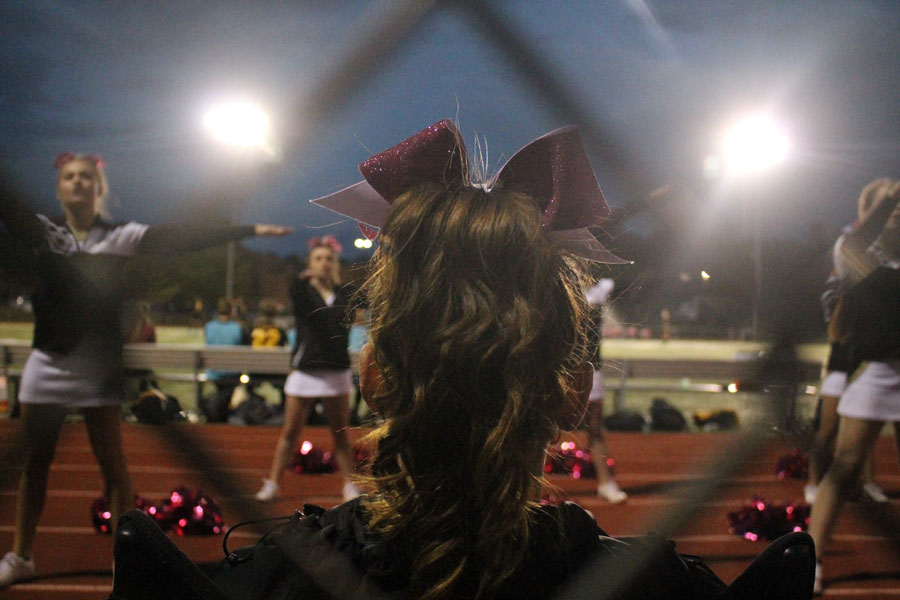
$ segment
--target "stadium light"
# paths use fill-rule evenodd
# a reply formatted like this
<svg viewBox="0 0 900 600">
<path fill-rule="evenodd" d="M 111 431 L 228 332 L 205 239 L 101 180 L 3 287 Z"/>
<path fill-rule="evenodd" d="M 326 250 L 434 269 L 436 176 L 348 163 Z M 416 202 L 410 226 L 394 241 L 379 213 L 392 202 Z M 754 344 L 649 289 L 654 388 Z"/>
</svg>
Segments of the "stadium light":
<svg viewBox="0 0 900 600">
<path fill-rule="evenodd" d="M 761 174 L 784 162 L 789 156 L 791 144 L 784 128 L 768 113 L 762 111 L 747 115 L 735 121 L 725 131 L 721 139 L 720 154 L 708 157 L 704 163 L 704 174 L 709 178 L 717 178 L 720 174 L 745 181 L 750 177 Z M 762 233 L 759 212 L 754 212 L 750 219 L 753 230 L 753 247 L 752 251 L 754 282 L 754 293 L 752 301 L 752 328 L 754 341 L 759 339 L 759 317 L 762 289 Z"/>
<path fill-rule="evenodd" d="M 270 162 L 278 162 L 281 158 L 280 149 L 272 142 L 270 134 L 270 120 L 267 114 L 255 104 L 246 100 L 233 100 L 219 103 L 208 110 L 203 117 L 204 126 L 215 139 L 229 146 L 245 150 L 260 150 Z M 227 243 L 225 297 L 234 298 L 236 247 L 234 240 Z"/>
<path fill-rule="evenodd" d="M 206 112 L 203 118 L 204 124 L 214 138 L 230 146 L 246 149 L 258 149 L 265 153 L 270 159 L 277 159 L 279 154 L 270 137 L 270 120 L 267 114 L 258 106 L 248 101 L 242 100 L 221 103 L 211 108 Z"/>
<path fill-rule="evenodd" d="M 787 158 L 790 148 L 790 142 L 783 128 L 770 116 L 764 112 L 742 117 L 727 129 L 722 139 L 722 157 L 725 167 L 729 173 L 740 175 L 757 173 L 782 162 Z"/>
</svg>

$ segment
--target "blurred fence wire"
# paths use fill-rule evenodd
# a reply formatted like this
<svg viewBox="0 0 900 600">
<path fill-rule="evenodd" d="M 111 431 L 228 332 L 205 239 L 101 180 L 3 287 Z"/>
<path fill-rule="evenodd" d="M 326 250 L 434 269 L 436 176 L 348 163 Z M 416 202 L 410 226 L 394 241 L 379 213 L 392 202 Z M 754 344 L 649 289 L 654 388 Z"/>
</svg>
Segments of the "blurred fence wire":
<svg viewBox="0 0 900 600">
<path fill-rule="evenodd" d="M 616 138 L 600 118 L 594 116 L 599 110 L 581 99 L 561 73 L 526 37 L 515 30 L 493 3 L 480 0 L 410 0 L 380 3 L 366 19 L 366 33 L 351 41 L 321 78 L 321 84 L 295 106 L 309 123 L 333 122 L 353 92 L 382 71 L 392 55 L 399 53 L 423 19 L 445 18 L 451 12 L 463 14 L 488 44 L 495 46 L 509 64 L 516 68 L 523 82 L 565 122 L 578 124 L 591 152 L 613 173 L 634 204 L 643 204 L 646 194 L 660 183 L 637 170 L 627 147 Z M 795 354 L 796 337 L 790 326 L 791 302 L 799 299 L 788 296 L 783 304 L 785 317 L 772 321 L 780 324 L 773 344 L 759 364 L 759 383 L 775 392 L 763 395 L 766 415 L 756 425 L 735 436 L 728 450 L 708 462 L 702 470 L 707 476 L 671 486 L 667 492 L 673 506 L 655 522 L 646 524 L 645 530 L 660 532 L 664 538 L 675 534 L 698 513 L 723 482 L 741 470 L 747 461 L 773 440 L 794 434 L 795 418 L 792 409 L 797 395 L 798 365 Z M 200 471 L 210 492 L 235 500 L 235 521 L 261 520 L 271 516 L 268 506 L 250 500 L 240 482 L 200 440 L 191 437 L 185 428 L 175 425 L 155 428 L 168 446 L 179 450 L 182 460 Z M 560 592 L 558 598 L 612 598 L 628 587 L 657 548 L 647 547 L 644 553 L 634 555 L 631 564 L 602 564 L 584 571 Z M 892 511 L 869 511 L 873 524 L 895 541 L 893 549 L 900 558 L 900 525 Z M 5 440 L 5 455 L 0 457 L 0 465 L 20 465 L 20 439 Z M 311 135 L 308 130 L 296 132 L 285 149 L 285 154 L 302 154 Z M 7 487 L 19 472 L 15 468 L 0 469 L 0 485 Z M 5 185 L 2 193 L 11 193 L 11 186 Z M 302 568 L 302 556 L 294 560 Z M 283 548 L 288 555 L 296 550 Z"/>
</svg>

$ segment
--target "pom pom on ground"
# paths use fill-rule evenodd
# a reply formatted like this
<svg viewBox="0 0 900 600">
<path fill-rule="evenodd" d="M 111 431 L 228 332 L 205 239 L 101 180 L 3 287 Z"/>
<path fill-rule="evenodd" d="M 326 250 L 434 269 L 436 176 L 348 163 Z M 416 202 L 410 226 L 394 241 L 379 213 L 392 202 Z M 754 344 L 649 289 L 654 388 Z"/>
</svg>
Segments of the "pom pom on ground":
<svg viewBox="0 0 900 600">
<path fill-rule="evenodd" d="M 336 465 L 333 457 L 331 453 L 316 447 L 309 440 L 304 440 L 298 447 L 288 467 L 297 474 L 320 474 L 331 473 L 336 470 Z"/>
<path fill-rule="evenodd" d="M 111 514 L 108 497 L 103 495 L 96 498 L 92 503 L 91 507 L 92 523 L 96 531 L 103 534 L 112 534 Z M 135 495 L 135 502 L 134 507 L 139 510 L 152 515 L 151 510 L 154 506 L 149 500 Z"/>
<path fill-rule="evenodd" d="M 544 470 L 545 474 L 565 474 L 570 476 L 574 479 L 589 478 L 596 478 L 596 467 L 590 450 L 578 448 L 574 442 L 562 442 L 559 446 L 548 449 L 545 460 Z M 611 469 L 615 461 L 607 458 L 607 466 Z"/>
<path fill-rule="evenodd" d="M 730 532 L 752 541 L 763 539 L 771 541 L 787 533 L 795 531 L 804 531 L 808 528 L 810 513 L 810 506 L 804 503 L 792 502 L 786 503 L 770 502 L 760 496 L 754 496 L 752 500 L 738 511 L 729 513 Z"/>
<path fill-rule="evenodd" d="M 158 504 L 153 503 L 145 498 L 135 496 L 135 507 L 152 517 L 163 531 L 174 531 L 179 535 L 216 535 L 224 532 L 224 521 L 221 508 L 215 499 L 206 495 L 201 490 L 192 490 L 182 486 L 171 491 L 168 497 Z M 107 496 L 101 496 L 93 501 L 91 508 L 93 526 L 100 533 L 108 534 L 112 532 L 111 513 Z"/>
<path fill-rule="evenodd" d="M 206 495 L 200 490 L 192 490 L 182 486 L 171 491 L 169 495 L 156 509 L 155 513 L 151 513 L 157 522 L 164 531 L 172 530 L 178 535 L 218 535 L 224 530 L 224 521 L 221 508 L 215 498 Z"/>
<path fill-rule="evenodd" d="M 780 457 L 776 463 L 775 472 L 779 479 L 793 478 L 798 479 L 808 479 L 808 468 L 809 464 L 807 455 L 795 449 L 789 453 Z"/>
<path fill-rule="evenodd" d="M 354 462 L 354 471 L 357 473 L 365 473 L 369 471 L 371 460 L 371 455 L 370 450 L 368 447 L 358 443 L 354 445 L 351 453 L 351 457 Z"/>
</svg>

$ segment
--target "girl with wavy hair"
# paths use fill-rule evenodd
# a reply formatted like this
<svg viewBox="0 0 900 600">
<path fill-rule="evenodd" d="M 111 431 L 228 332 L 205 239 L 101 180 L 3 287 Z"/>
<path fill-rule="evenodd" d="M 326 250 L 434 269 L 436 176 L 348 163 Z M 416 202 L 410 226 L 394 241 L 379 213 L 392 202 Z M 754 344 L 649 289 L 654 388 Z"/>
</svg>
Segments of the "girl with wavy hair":
<svg viewBox="0 0 900 600">
<path fill-rule="evenodd" d="M 564 245 L 589 258 L 616 261 L 583 227 L 601 222 L 608 211 L 574 128 L 566 128 L 540 138 L 515 155 L 492 183 L 469 185 L 463 145 L 452 122 L 443 121 L 360 165 L 367 182 L 315 202 L 358 219 L 366 228 L 381 227 L 373 271 L 364 288 L 370 305 L 372 342 L 361 355 L 361 386 L 364 397 L 386 420 L 372 435 L 375 449 L 368 494 L 336 511 L 351 513 L 360 530 L 375 536 L 391 567 L 376 580 L 385 589 L 405 589 L 418 598 L 544 597 L 596 544 L 597 527 L 592 517 L 573 504 L 554 507 L 540 505 L 544 451 L 560 430 L 582 420 L 592 375 L 587 339 L 588 323 L 582 270 Z M 331 510 L 320 518 L 336 519 Z"/>
<path fill-rule="evenodd" d="M 517 194 L 469 189 L 452 191 L 424 185 L 398 198 L 383 237 L 376 270 L 368 288 L 373 312 L 372 351 L 364 353 L 365 393 L 388 420 L 374 435 L 377 442 L 372 481 L 376 490 L 362 501 L 370 529 L 417 551 L 409 557 L 410 588 L 418 598 L 491 597 L 512 585 L 519 589 L 530 570 L 521 569 L 535 551 L 534 539 L 547 541 L 557 514 L 538 505 L 544 450 L 563 424 L 572 421 L 578 411 L 567 400 L 577 375 L 583 375 L 587 357 L 583 317 L 585 309 L 577 272 L 542 235 L 539 210 L 532 199 Z M 380 374 L 381 389 L 368 387 L 377 370 Z M 549 538 L 562 546 L 567 540 Z"/>
</svg>

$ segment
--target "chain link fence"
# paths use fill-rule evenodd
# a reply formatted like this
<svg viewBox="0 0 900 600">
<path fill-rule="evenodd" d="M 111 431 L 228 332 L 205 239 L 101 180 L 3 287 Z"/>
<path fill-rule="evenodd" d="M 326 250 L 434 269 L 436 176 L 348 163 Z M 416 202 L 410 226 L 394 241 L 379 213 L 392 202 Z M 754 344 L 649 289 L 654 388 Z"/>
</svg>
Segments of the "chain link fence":
<svg viewBox="0 0 900 600">
<path fill-rule="evenodd" d="M 477 0 L 400 0 L 384 4 L 381 12 L 375 15 L 364 37 L 350 41 L 322 79 L 321 85 L 295 105 L 311 123 L 336 122 L 346 101 L 356 96 L 351 92 L 379 74 L 394 56 L 402 52 L 417 26 L 425 19 L 441 19 L 462 14 L 484 42 L 498 50 L 506 63 L 517 70 L 522 82 L 554 112 L 561 122 L 578 125 L 591 155 L 603 163 L 619 182 L 620 189 L 639 206 L 658 183 L 650 174 L 636 171 L 626 149 L 595 115 L 597 111 L 578 97 L 565 79 L 490 3 Z M 707 476 L 671 486 L 666 494 L 675 504 L 654 522 L 646 523 L 645 530 L 659 532 L 664 540 L 692 519 L 726 479 L 741 471 L 747 461 L 773 440 L 780 441 L 797 433 L 793 408 L 800 381 L 795 346 L 801 341 L 792 325 L 794 316 L 801 308 L 787 287 L 778 314 L 772 315 L 775 330 L 764 359 L 760 360 L 758 381 L 775 392 L 758 396 L 765 405 L 765 417 L 733 438 L 728 450 L 713 458 L 701 469 Z M 234 521 L 262 520 L 274 516 L 269 506 L 255 502 L 241 483 L 204 445 L 191 437 L 188 428 L 171 425 L 154 428 L 170 447 L 178 450 L 185 464 L 201 472 L 202 486 L 219 496 L 233 498 L 235 508 Z M 648 547 L 629 564 L 602 564 L 581 574 L 560 593 L 559 598 L 613 598 L 639 575 L 645 562 L 658 548 Z M 900 560 L 900 523 L 892 511 L 869 511 L 874 526 L 895 540 L 892 548 Z M 285 145 L 285 154 L 303 155 L 312 136 L 312 128 L 298 134 Z M 6 440 L 7 455 L 0 457 L 2 465 L 20 464 L 18 456 L 19 440 Z M 5 468 L 0 484 L 8 488 L 19 471 Z M 4 194 L 15 188 L 6 180 Z"/>
</svg>

